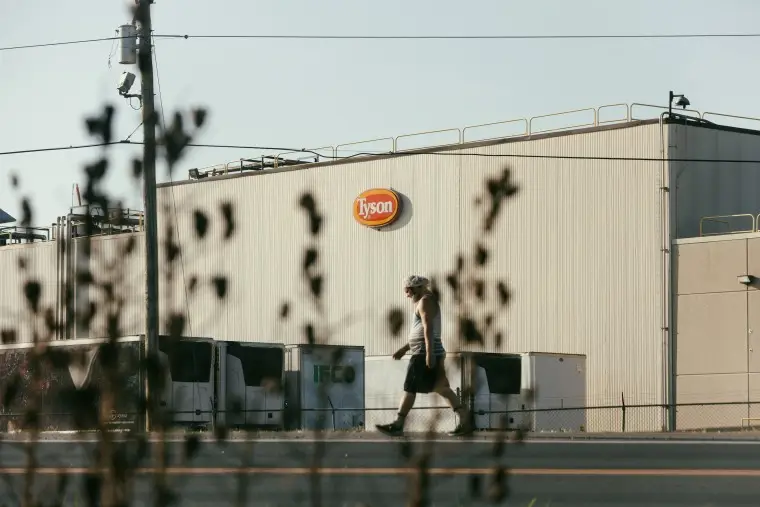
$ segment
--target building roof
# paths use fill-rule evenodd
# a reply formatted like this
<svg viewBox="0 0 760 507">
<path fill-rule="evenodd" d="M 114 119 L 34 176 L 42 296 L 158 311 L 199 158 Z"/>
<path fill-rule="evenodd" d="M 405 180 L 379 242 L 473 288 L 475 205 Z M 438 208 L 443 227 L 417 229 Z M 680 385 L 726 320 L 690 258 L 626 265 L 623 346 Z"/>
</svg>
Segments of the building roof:
<svg viewBox="0 0 760 507">
<path fill-rule="evenodd" d="M 6 212 L 4 210 L 0 209 L 0 224 L 12 223 L 16 221 L 16 219 Z"/>
<path fill-rule="evenodd" d="M 378 141 L 377 139 L 313 149 L 315 152 L 331 150 L 330 156 L 321 156 L 314 160 L 316 154 L 302 151 L 261 156 L 261 161 L 253 158 L 242 159 L 201 169 L 189 169 L 198 176 L 189 179 L 158 184 L 158 188 L 256 174 L 264 174 L 323 166 L 436 152 L 474 148 L 506 143 L 549 138 L 599 131 L 632 128 L 637 126 L 659 124 L 661 116 L 665 124 L 684 124 L 691 126 L 760 136 L 760 130 L 749 129 L 717 124 L 705 118 L 706 115 L 745 119 L 749 118 L 672 108 L 672 117 L 665 119 L 666 107 L 634 103 L 606 105 L 598 107 L 526 118 L 513 119 L 500 122 L 405 135 L 380 139 L 393 142 L 393 150 L 340 158 L 337 154 L 340 147 L 353 146 Z M 459 131 L 460 142 L 456 143 L 397 150 L 397 139 L 419 135 Z M 522 123 L 526 126 L 523 132 L 512 135 L 464 141 L 465 130 L 511 123 Z M 592 113 L 593 121 L 585 123 L 574 123 L 557 128 L 540 130 L 534 127 L 534 120 L 555 119 L 568 114 L 584 113 Z M 600 111 L 615 107 L 626 109 L 625 117 L 609 120 L 600 120 Z M 658 116 L 639 119 L 634 118 L 633 110 L 635 106 L 660 109 Z M 280 156 L 299 153 L 303 156 L 300 160 L 287 159 Z"/>
</svg>

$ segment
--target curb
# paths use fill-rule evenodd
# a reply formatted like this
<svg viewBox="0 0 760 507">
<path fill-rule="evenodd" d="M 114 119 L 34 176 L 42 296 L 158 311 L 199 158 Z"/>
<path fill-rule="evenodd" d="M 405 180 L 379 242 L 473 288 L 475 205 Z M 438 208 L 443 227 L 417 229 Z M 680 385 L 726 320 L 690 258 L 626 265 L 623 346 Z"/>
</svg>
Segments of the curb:
<svg viewBox="0 0 760 507">
<path fill-rule="evenodd" d="M 478 432 L 468 437 L 451 437 L 444 433 L 431 435 L 424 433 L 407 433 L 403 439 L 387 437 L 377 432 L 326 432 L 322 434 L 311 432 L 300 432 L 252 431 L 248 432 L 230 431 L 223 441 L 230 443 L 255 441 L 260 442 L 284 442 L 288 441 L 309 443 L 314 441 L 365 442 L 369 443 L 396 442 L 405 440 L 422 441 L 432 440 L 440 443 L 470 442 L 474 441 L 493 442 L 499 435 L 495 432 Z M 678 441 L 683 442 L 760 442 L 760 432 L 649 433 L 594 433 L 568 432 L 566 433 L 525 433 L 523 438 L 524 442 L 578 441 L 591 442 L 595 441 L 606 442 Z M 35 442 L 95 442 L 99 440 L 97 432 L 41 432 Z M 200 442 L 218 442 L 213 432 L 166 432 L 165 442 L 181 442 L 194 435 Z M 0 445 L 4 442 L 29 442 L 28 435 L 24 433 L 0 434 Z M 128 433 L 113 432 L 112 437 L 117 441 L 131 438 Z M 514 431 L 505 435 L 505 441 L 515 444 Z M 161 439 L 156 433 L 148 435 L 148 440 L 155 443 Z"/>
</svg>

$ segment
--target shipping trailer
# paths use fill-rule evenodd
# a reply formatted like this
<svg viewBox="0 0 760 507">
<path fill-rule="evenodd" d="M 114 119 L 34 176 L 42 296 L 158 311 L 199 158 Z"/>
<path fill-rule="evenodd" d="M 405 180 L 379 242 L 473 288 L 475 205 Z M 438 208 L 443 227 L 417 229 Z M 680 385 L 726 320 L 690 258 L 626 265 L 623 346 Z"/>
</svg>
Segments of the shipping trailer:
<svg viewBox="0 0 760 507">
<path fill-rule="evenodd" d="M 32 376 L 33 372 L 30 366 L 34 344 L 30 343 L 0 344 L 0 385 L 7 386 L 18 373 L 18 388 L 12 400 L 4 400 L 0 412 L 0 431 L 13 431 L 23 429 L 24 414 L 36 405 L 39 409 L 39 425 L 41 431 L 62 431 L 97 430 L 100 399 L 99 387 L 104 384 L 106 372 L 103 362 L 103 346 L 108 339 L 53 340 L 44 345 L 54 351 L 65 351 L 69 359 L 65 361 L 43 361 L 39 370 L 40 382 L 34 385 Z M 113 408 L 105 424 L 112 430 L 138 430 L 144 428 L 144 416 L 140 409 L 144 391 L 144 376 L 139 365 L 144 357 L 143 340 L 138 336 L 117 338 L 114 363 L 118 369 L 119 382 L 113 386 Z"/>
<path fill-rule="evenodd" d="M 567 410 L 574 407 L 584 407 L 586 403 L 586 357 L 581 355 L 532 352 L 528 353 L 491 353 L 468 352 L 448 354 L 444 363 L 451 388 L 460 398 L 466 390 L 469 394 L 464 401 L 472 412 L 475 429 L 482 430 L 513 429 L 520 427 L 529 431 L 582 431 L 586 426 L 585 410 Z M 409 360 L 409 355 L 397 361 L 390 356 L 375 356 L 366 358 L 367 388 L 366 392 L 367 426 L 373 432 L 375 424 L 388 423 L 395 418 L 403 391 L 403 382 Z M 442 397 L 435 393 L 417 395 L 413 409 L 406 421 L 406 430 L 412 432 L 453 429 L 457 423 L 457 417 Z"/>
<path fill-rule="evenodd" d="M 316 429 L 335 430 L 363 429 L 365 422 L 365 375 L 364 346 L 314 345 L 286 345 L 286 427 L 290 429 L 312 430 Z"/>
<path fill-rule="evenodd" d="M 214 339 L 203 337 L 184 337 L 177 338 L 161 335 L 158 340 L 159 360 L 165 368 L 165 388 L 159 395 L 161 407 L 172 413 L 172 423 L 176 425 L 206 428 L 212 426 L 214 419 L 214 412 L 217 402 L 215 379 L 216 348 Z"/>
<path fill-rule="evenodd" d="M 241 428 L 262 427 L 272 429 L 282 429 L 284 419 L 285 348 L 284 344 L 244 342 L 219 341 L 216 343 L 218 354 L 217 382 L 218 390 L 217 422 L 225 426 Z"/>
</svg>

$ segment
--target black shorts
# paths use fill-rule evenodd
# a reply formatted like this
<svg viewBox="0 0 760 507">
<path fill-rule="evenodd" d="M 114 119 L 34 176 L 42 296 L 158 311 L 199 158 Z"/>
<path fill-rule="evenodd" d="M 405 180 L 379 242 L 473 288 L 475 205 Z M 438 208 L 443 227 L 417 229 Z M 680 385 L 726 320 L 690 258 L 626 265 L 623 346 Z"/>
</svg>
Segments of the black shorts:
<svg viewBox="0 0 760 507">
<path fill-rule="evenodd" d="M 430 393 L 434 391 L 436 386 L 441 383 L 445 386 L 446 378 L 444 363 L 445 356 L 437 356 L 435 366 L 431 369 L 427 367 L 425 355 L 411 355 L 404 384 L 404 391 L 412 393 Z"/>
</svg>

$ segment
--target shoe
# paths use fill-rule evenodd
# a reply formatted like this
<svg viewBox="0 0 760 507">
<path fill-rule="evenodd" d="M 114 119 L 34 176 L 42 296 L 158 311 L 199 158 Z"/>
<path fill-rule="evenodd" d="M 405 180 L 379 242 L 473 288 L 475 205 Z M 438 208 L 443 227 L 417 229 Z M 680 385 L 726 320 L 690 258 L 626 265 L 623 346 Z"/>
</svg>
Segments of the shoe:
<svg viewBox="0 0 760 507">
<path fill-rule="evenodd" d="M 380 424 L 376 425 L 377 430 L 387 435 L 394 437 L 403 436 L 403 427 L 399 424 L 394 422 L 389 424 Z"/>
<path fill-rule="evenodd" d="M 459 423 L 454 430 L 449 432 L 449 436 L 466 436 L 471 434 L 475 431 L 471 424 L 467 424 Z"/>
</svg>

